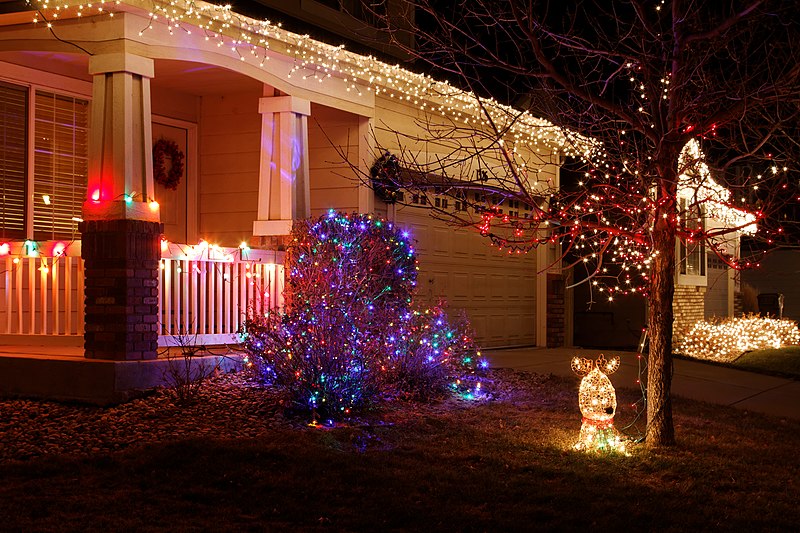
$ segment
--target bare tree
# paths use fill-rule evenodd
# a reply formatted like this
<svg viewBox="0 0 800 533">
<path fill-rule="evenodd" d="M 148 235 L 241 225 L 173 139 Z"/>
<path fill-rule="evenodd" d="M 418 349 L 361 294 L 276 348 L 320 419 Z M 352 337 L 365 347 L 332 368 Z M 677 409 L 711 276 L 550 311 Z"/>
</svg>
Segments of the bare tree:
<svg viewBox="0 0 800 533">
<path fill-rule="evenodd" d="M 417 16 L 413 25 L 417 48 L 410 51 L 424 67 L 475 94 L 474 114 L 450 113 L 450 122 L 442 122 L 440 109 L 419 120 L 425 135 L 397 134 L 396 172 L 381 159 L 373 169 L 373 183 L 384 191 L 402 187 L 418 197 L 433 192 L 452 196 L 456 210 L 431 208 L 441 219 L 474 227 L 499 247 L 521 252 L 546 242 L 559 242 L 569 263 L 588 268 L 587 282 L 612 300 L 617 294 L 639 293 L 647 296 L 649 341 L 647 445 L 656 446 L 674 443 L 671 400 L 673 309 L 677 261 L 687 261 L 693 247 L 704 246 L 737 270 L 758 261 L 735 255 L 732 238 L 752 231 L 770 245 L 791 240 L 787 202 L 798 200 L 796 155 L 800 109 L 800 26 L 793 2 L 774 0 L 699 1 L 589 0 L 573 2 L 538 0 L 409 0 Z M 562 154 L 572 155 L 583 176 L 567 184 L 535 173 L 542 165 L 560 164 Z M 390 32 L 406 32 L 411 22 L 375 12 Z M 420 149 L 421 141 L 436 144 L 436 158 Z"/>
</svg>

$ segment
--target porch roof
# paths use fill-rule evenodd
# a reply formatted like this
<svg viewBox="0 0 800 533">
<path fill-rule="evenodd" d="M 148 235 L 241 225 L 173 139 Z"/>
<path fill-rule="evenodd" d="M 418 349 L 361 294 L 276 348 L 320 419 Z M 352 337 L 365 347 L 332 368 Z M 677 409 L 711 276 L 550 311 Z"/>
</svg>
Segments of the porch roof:
<svg viewBox="0 0 800 533">
<path fill-rule="evenodd" d="M 31 0 L 35 10 L 26 12 L 27 19 L 56 28 L 66 20 L 80 18 L 112 18 L 115 13 L 126 12 L 141 15 L 150 22 L 138 33 L 140 38 L 146 39 L 146 34 L 158 26 L 167 27 L 177 46 L 186 46 L 186 36 L 193 33 L 217 44 L 219 48 L 246 66 L 272 70 L 276 61 L 290 64 L 283 80 L 291 84 L 307 85 L 309 80 L 335 85 L 355 101 L 362 100 L 368 107 L 377 95 L 415 105 L 422 111 L 444 114 L 456 120 L 487 128 L 493 123 L 501 131 L 507 131 L 507 138 L 534 147 L 538 146 L 570 156 L 588 157 L 599 148 L 598 144 L 574 132 L 562 130 L 548 121 L 490 99 L 485 99 L 428 76 L 346 50 L 343 45 L 335 46 L 282 29 L 281 24 L 266 20 L 258 20 L 236 13 L 230 5 L 220 6 L 201 1 L 177 0 L 166 2 L 147 0 L 120 0 L 91 7 L 81 0 Z M 0 16 L 0 23 L 21 24 L 20 13 Z"/>
</svg>

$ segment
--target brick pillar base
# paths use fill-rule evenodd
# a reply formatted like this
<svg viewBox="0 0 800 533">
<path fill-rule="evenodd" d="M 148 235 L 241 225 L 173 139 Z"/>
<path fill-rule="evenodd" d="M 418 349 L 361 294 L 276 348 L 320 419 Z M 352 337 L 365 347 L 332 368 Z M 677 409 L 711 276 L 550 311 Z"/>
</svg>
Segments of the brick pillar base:
<svg viewBox="0 0 800 533">
<path fill-rule="evenodd" d="M 160 237 L 163 231 L 163 224 L 138 220 L 91 220 L 79 224 L 82 235 L 82 257 L 85 262 L 85 332 L 84 337 L 85 357 L 95 359 L 130 360 L 155 359 L 157 355 L 158 325 L 158 278 L 160 255 Z"/>
</svg>

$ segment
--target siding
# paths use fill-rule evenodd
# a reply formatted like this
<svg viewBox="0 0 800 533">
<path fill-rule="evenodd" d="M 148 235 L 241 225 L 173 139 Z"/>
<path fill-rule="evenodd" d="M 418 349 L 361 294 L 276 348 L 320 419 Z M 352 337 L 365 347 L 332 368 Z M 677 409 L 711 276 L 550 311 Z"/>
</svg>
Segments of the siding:
<svg viewBox="0 0 800 533">
<path fill-rule="evenodd" d="M 357 115 L 312 103 L 311 114 L 308 121 L 309 165 L 311 208 L 311 216 L 315 217 L 332 208 L 345 212 L 354 212 L 358 210 L 358 189 L 359 179 L 348 163 L 342 157 L 342 153 L 346 154 L 347 160 L 358 165 L 358 131 L 359 119 Z"/>
<path fill-rule="evenodd" d="M 258 195 L 261 116 L 258 111 L 259 92 L 250 92 L 220 96 L 204 96 L 201 101 L 199 144 L 199 237 L 222 246 L 237 246 L 243 240 L 251 240 L 253 223 L 257 216 L 257 199 Z"/>
</svg>

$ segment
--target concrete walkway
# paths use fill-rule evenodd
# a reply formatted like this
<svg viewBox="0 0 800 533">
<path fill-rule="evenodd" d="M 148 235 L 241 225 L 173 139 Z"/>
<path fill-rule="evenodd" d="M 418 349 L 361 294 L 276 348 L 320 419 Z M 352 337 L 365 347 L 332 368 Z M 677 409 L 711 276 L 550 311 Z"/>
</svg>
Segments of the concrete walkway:
<svg viewBox="0 0 800 533">
<path fill-rule="evenodd" d="M 744 410 L 800 420 L 800 381 L 770 376 L 691 361 L 674 359 L 673 395 L 739 408 Z M 637 353 L 608 350 L 591 350 L 575 348 L 520 348 L 518 349 L 488 350 L 484 352 L 493 368 L 510 368 L 560 376 L 575 376 L 570 367 L 570 361 L 575 356 L 596 359 L 601 352 L 608 358 L 617 355 L 621 356 L 621 368 L 610 377 L 615 387 L 636 388 L 639 371 Z"/>
</svg>

